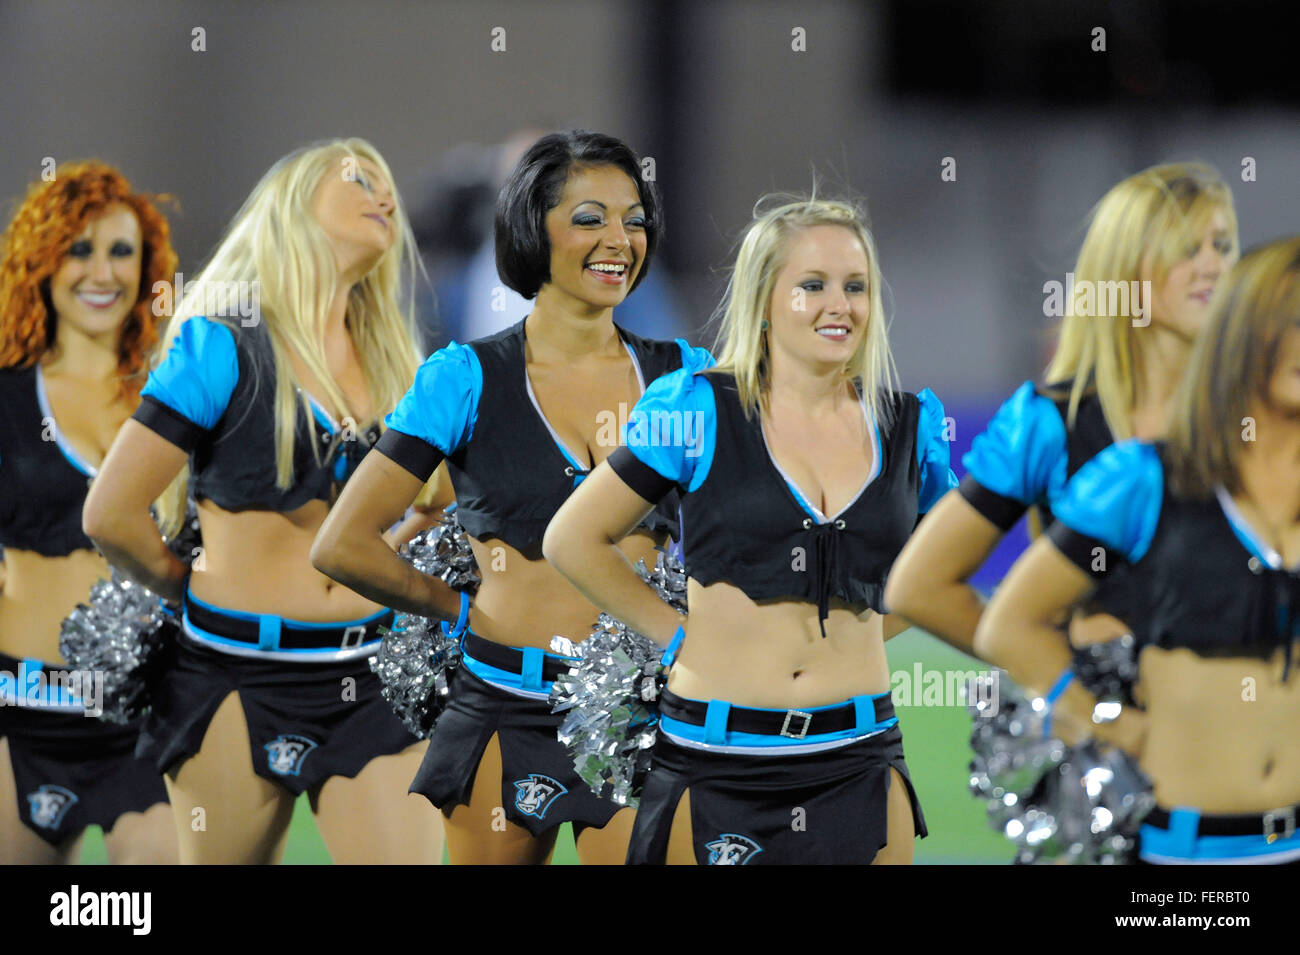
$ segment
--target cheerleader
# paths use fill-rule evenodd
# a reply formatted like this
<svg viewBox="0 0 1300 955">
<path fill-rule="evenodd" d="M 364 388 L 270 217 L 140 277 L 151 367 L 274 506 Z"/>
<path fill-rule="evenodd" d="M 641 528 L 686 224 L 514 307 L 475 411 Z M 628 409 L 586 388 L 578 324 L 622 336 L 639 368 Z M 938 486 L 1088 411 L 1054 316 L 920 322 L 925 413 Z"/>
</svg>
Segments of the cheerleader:
<svg viewBox="0 0 1300 955">
<path fill-rule="evenodd" d="M 1145 712 L 1124 708 L 1116 720 L 1094 724 L 1094 732 L 1135 754 L 1153 783 L 1157 805 L 1140 831 L 1140 857 L 1147 863 L 1294 863 L 1300 860 L 1296 821 L 1300 805 L 1300 681 L 1293 676 L 1295 642 L 1300 636 L 1300 323 L 1300 237 L 1269 243 L 1245 256 L 1226 279 L 1174 403 L 1167 442 L 1129 441 L 1110 447 L 1082 468 L 1055 503 L 1056 524 L 1025 553 L 994 597 L 977 630 L 976 647 L 1030 688 L 1050 687 L 1070 660 L 1068 644 L 1053 623 L 1111 572 L 1124 566 L 1141 585 L 1129 618 L 1141 652 L 1135 696 Z M 1093 725 L 1093 698 L 1073 683 L 1055 703 L 1055 711 L 1079 726 Z"/>
<path fill-rule="evenodd" d="M 1171 395 L 1181 376 L 1197 332 L 1204 324 L 1213 287 L 1237 255 L 1237 228 L 1231 192 L 1214 171 L 1200 164 L 1170 164 L 1147 169 L 1115 185 L 1096 206 L 1073 273 L 1073 287 L 1055 355 L 1041 387 L 1028 380 L 1003 404 L 963 458 L 967 473 L 955 494 L 946 495 L 910 540 L 891 573 L 885 599 L 890 609 L 970 654 L 984 600 L 968 581 L 1025 511 L 1034 507 L 1038 527 L 1069 479 L 1084 463 L 1116 439 L 1161 435 Z M 1088 609 L 1099 612 L 1077 619 L 1073 633 L 1078 642 L 1095 642 L 1128 632 L 1122 617 L 1128 598 L 1122 579 L 1115 578 Z M 1109 289 L 1135 290 L 1148 281 L 1153 294 L 1129 299 L 1129 308 L 1107 312 Z"/>
<path fill-rule="evenodd" d="M 579 859 L 586 864 L 622 862 L 634 812 L 592 794 L 555 735 L 561 722 L 547 702 L 553 680 L 567 669 L 567 660 L 547 651 L 554 634 L 578 641 L 589 634 L 599 612 L 541 557 L 541 539 L 551 516 L 618 444 L 617 423 L 651 383 L 668 372 L 711 364 L 709 353 L 678 341 L 644 340 L 613 324 L 612 312 L 646 276 L 663 228 L 655 183 L 641 179 L 639 157 L 618 139 L 584 130 L 545 135 L 523 155 L 498 197 L 495 228 L 498 271 L 506 284 L 536 304 L 526 319 L 493 336 L 440 349 L 421 366 L 414 385 L 388 420 L 389 429 L 362 466 L 317 539 L 312 558 L 326 574 L 396 608 L 426 615 L 444 599 L 445 585 L 417 572 L 379 544 L 378 530 L 399 516 L 433 470 L 444 458 L 482 578 L 472 609 L 466 599 L 455 626 L 463 635 L 463 659 L 412 790 L 426 796 L 445 816 L 449 856 L 452 863 L 544 863 L 549 859 L 560 824 L 573 823 Z M 675 507 L 664 506 L 634 531 L 635 520 L 619 530 L 630 534 L 610 560 L 655 562 L 655 547 L 675 525 Z"/>
<path fill-rule="evenodd" d="M 543 543 L 547 557 L 597 605 L 664 645 L 672 668 L 661 698 L 659 732 L 627 859 L 628 863 L 907 863 L 925 826 L 904 760 L 901 734 L 893 707 L 884 641 L 902 628 L 882 616 L 884 577 L 919 516 L 953 485 L 939 402 L 928 389 L 917 396 L 894 389 L 876 252 L 861 214 L 848 204 L 809 199 L 776 207 L 756 218 L 744 238 L 722 311 L 720 364 L 705 374 L 684 368 L 650 387 L 629 421 L 626 441 L 559 511 Z M 613 542 L 674 489 L 680 494 L 690 616 L 685 620 L 644 588 Z"/>
<path fill-rule="evenodd" d="M 309 547 L 335 496 L 378 431 L 379 420 L 408 386 L 418 363 L 411 313 L 398 306 L 399 283 L 414 274 L 410 230 L 384 159 L 364 140 L 352 139 L 305 148 L 280 160 L 255 187 L 195 284 L 188 290 L 168 333 L 169 350 L 143 390 L 142 404 L 115 441 L 85 506 L 84 527 L 113 563 L 167 600 L 183 602 L 182 629 L 171 669 L 157 691 L 139 749 L 167 779 L 184 863 L 272 862 L 279 858 L 297 795 L 305 792 L 334 862 L 439 862 L 442 850 L 438 818 L 402 791 L 424 752 L 387 706 L 367 665 L 393 612 L 325 578 L 309 565 Z M 188 469 L 205 545 L 191 575 L 165 546 L 148 510 L 156 497 L 163 526 L 175 525 L 182 511 Z"/>
<path fill-rule="evenodd" d="M 140 725 L 116 726 L 88 716 L 84 709 L 94 701 L 51 678 L 66 668 L 59 649 L 60 623 L 110 570 L 81 529 L 82 502 L 115 433 L 138 404 L 148 355 L 158 341 L 155 282 L 170 282 L 177 267 L 167 222 L 150 199 L 133 191 L 119 172 L 98 162 L 59 165 L 54 180 L 33 185 L 5 232 L 0 250 L 0 535 L 4 568 L 0 581 L 0 863 L 75 863 L 86 826 L 102 826 L 109 860 L 116 863 L 175 863 L 178 848 L 163 780 L 147 762 L 133 758 Z"/>
</svg>

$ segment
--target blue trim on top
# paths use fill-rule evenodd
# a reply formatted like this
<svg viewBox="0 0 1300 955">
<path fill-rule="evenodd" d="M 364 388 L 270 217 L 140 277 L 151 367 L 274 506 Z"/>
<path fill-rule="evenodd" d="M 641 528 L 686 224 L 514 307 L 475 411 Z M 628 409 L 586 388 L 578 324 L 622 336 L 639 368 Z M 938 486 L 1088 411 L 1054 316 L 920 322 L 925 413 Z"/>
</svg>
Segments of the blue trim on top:
<svg viewBox="0 0 1300 955">
<path fill-rule="evenodd" d="M 714 356 L 705 348 L 697 346 L 692 346 L 684 339 L 679 337 L 674 340 L 679 347 L 682 367 L 692 373 L 713 367 L 717 364 Z"/>
<path fill-rule="evenodd" d="M 1250 524 L 1235 502 L 1223 487 L 1215 487 L 1215 493 L 1224 514 L 1234 534 L 1249 553 L 1261 561 L 1264 565 L 1276 570 L 1284 569 L 1281 555 L 1262 539 Z M 1300 562 L 1293 566 L 1287 570 L 1300 570 Z"/>
<path fill-rule="evenodd" d="M 1085 464 L 1071 479 L 1064 492 L 1052 507 L 1055 519 L 1077 534 L 1092 538 L 1118 551 L 1131 563 L 1138 563 L 1149 549 L 1159 523 L 1163 500 L 1164 472 L 1155 447 L 1147 442 L 1131 439 L 1108 447 Z"/>
<path fill-rule="evenodd" d="M 996 410 L 983 431 L 976 435 L 961 461 L 968 474 L 984 488 L 1003 497 L 1011 498 L 1028 507 L 1045 501 L 1052 505 L 1064 490 L 1068 461 L 1067 431 L 1059 411 L 1050 399 L 1038 393 L 1034 381 L 1026 381 Z"/>
<path fill-rule="evenodd" d="M 56 445 L 69 464 L 85 476 L 93 478 L 98 474 L 97 469 L 86 461 L 66 439 L 54 416 L 46 391 L 42 367 L 38 362 L 35 369 L 36 388 L 38 405 L 43 418 L 49 420 L 53 428 Z"/>
<path fill-rule="evenodd" d="M 480 360 L 472 347 L 453 342 L 430 355 L 418 368 L 413 383 L 384 420 L 387 428 L 421 440 L 449 457 L 473 438 L 483 386 L 483 375 Z"/>
<path fill-rule="evenodd" d="M 305 389 L 299 388 L 299 390 L 307 399 L 317 422 L 333 435 L 339 433 L 340 427 L 320 402 Z"/>
<path fill-rule="evenodd" d="M 526 368 L 524 373 L 526 392 L 531 403 L 538 417 L 550 435 L 554 444 L 564 458 L 575 471 L 575 488 L 580 482 L 579 475 L 584 476 L 591 470 L 588 466 L 579 462 L 576 458 L 564 444 L 542 410 L 532 387 Z M 638 367 L 638 378 L 640 372 Z"/>
<path fill-rule="evenodd" d="M 204 431 L 214 428 L 226 411 L 237 387 L 240 375 L 238 349 L 232 329 L 225 324 L 202 316 L 195 316 L 183 321 L 162 362 L 150 372 L 149 378 L 141 392 L 141 397 L 152 397 Z"/>
<path fill-rule="evenodd" d="M 828 524 L 837 519 L 853 507 L 862 495 L 879 476 L 883 468 L 883 450 L 878 428 L 875 418 L 866 404 L 862 393 L 858 391 L 858 402 L 873 440 L 874 458 L 871 470 L 866 479 L 849 501 L 834 514 L 828 517 L 818 508 L 811 503 L 777 461 L 768 443 L 765 431 L 760 422 L 760 434 L 772 464 L 785 482 L 799 506 L 818 524 Z"/>
</svg>

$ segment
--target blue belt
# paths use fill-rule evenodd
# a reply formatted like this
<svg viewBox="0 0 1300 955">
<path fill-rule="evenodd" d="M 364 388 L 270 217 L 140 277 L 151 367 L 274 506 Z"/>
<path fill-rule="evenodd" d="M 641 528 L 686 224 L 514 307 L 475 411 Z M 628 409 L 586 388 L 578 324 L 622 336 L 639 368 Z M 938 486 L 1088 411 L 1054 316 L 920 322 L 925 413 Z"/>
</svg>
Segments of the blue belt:
<svg viewBox="0 0 1300 955">
<path fill-rule="evenodd" d="M 720 700 L 701 701 L 685 699 L 665 689 L 660 700 L 660 730 L 680 739 L 711 747 L 769 748 L 813 745 L 854 740 L 878 733 L 898 725 L 890 693 L 858 696 L 844 703 L 789 710 L 742 707 Z M 814 733 L 820 722 L 836 728 Z"/>
<path fill-rule="evenodd" d="M 258 614 L 232 610 L 205 603 L 186 589 L 183 618 L 186 631 L 191 637 L 237 655 L 256 656 L 272 655 L 284 659 L 351 659 L 371 655 L 379 644 L 379 629 L 393 624 L 393 610 L 383 609 L 365 618 L 335 622 L 309 622 L 267 614 Z"/>
<path fill-rule="evenodd" d="M 1297 835 L 1297 806 L 1293 806 L 1258 815 L 1234 816 L 1203 815 L 1194 808 L 1181 807 L 1168 811 L 1155 809 L 1140 830 L 1140 856 L 1145 861 L 1158 863 L 1185 862 L 1268 861 L 1269 857 L 1300 858 L 1300 839 Z M 1237 834 L 1218 834 L 1233 831 Z"/>
</svg>

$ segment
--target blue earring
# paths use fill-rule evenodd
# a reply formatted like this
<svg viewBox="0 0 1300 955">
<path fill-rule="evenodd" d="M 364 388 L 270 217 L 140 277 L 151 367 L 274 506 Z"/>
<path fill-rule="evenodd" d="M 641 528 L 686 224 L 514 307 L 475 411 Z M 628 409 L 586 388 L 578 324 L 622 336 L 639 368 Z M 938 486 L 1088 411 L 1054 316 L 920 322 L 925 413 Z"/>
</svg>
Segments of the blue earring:
<svg viewBox="0 0 1300 955">
<path fill-rule="evenodd" d="M 761 320 L 761 330 L 765 330 L 769 328 L 769 324 L 767 320 Z"/>
</svg>

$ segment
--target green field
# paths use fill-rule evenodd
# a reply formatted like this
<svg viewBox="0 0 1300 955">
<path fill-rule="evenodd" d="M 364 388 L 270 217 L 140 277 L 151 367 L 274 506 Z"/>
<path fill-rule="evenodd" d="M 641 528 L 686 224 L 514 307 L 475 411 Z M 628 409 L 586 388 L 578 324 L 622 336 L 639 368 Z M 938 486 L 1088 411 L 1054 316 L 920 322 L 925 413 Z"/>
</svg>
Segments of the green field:
<svg viewBox="0 0 1300 955">
<path fill-rule="evenodd" d="M 904 735 L 908 763 L 925 811 L 931 835 L 917 844 L 917 863 L 1004 863 L 1012 857 L 1010 843 L 986 827 L 983 805 L 971 797 L 967 790 L 970 720 L 963 707 L 911 705 L 897 708 Z M 887 643 L 892 670 L 910 671 L 917 660 L 926 671 L 976 669 L 974 662 L 923 633 L 911 631 Z M 288 864 L 322 864 L 330 861 L 303 797 L 296 807 L 284 860 Z M 106 863 L 104 846 L 98 828 L 89 831 L 83 852 L 83 863 Z M 554 857 L 555 864 L 577 864 L 571 831 L 567 825 L 561 833 Z"/>
</svg>

